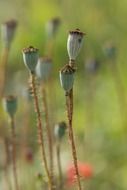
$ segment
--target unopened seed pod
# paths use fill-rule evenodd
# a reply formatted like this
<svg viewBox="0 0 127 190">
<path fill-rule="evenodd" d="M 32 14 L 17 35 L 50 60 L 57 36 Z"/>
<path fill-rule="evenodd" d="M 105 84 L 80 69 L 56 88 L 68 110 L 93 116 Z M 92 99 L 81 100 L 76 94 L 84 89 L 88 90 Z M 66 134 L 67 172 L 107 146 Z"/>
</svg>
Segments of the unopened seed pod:
<svg viewBox="0 0 127 190">
<path fill-rule="evenodd" d="M 17 21 L 15 20 L 9 20 L 9 21 L 2 23 L 1 28 L 1 35 L 3 43 L 5 47 L 9 48 L 14 37 L 17 25 Z"/>
<path fill-rule="evenodd" d="M 33 72 L 34 74 L 35 70 L 38 60 L 39 55 L 38 54 L 38 49 L 31 46 L 27 47 L 29 48 L 25 48 L 22 50 L 23 56 L 23 58 L 25 65 L 32 74 Z"/>
<path fill-rule="evenodd" d="M 73 87 L 74 80 L 74 76 L 75 70 L 74 68 L 67 64 L 67 65 L 64 66 L 60 71 L 60 81 L 61 85 L 66 92 L 70 91 Z"/>
<path fill-rule="evenodd" d="M 70 61 L 71 60 L 75 60 L 79 53 L 82 46 L 83 42 L 84 33 L 82 32 L 78 29 L 72 31 L 70 31 L 69 34 L 67 41 L 67 49 Z"/>
<path fill-rule="evenodd" d="M 42 81 L 46 81 L 50 76 L 52 68 L 52 60 L 50 58 L 46 57 L 41 57 L 43 58 L 39 58 L 38 61 L 36 68 L 36 74 L 38 78 Z"/>
<path fill-rule="evenodd" d="M 59 18 L 57 17 L 55 18 L 54 18 L 50 20 L 47 22 L 45 27 L 46 29 L 46 31 L 48 38 L 51 38 L 55 36 L 58 30 L 59 26 L 61 22 Z"/>
<path fill-rule="evenodd" d="M 8 113 L 10 117 L 13 117 L 15 114 L 17 110 L 17 97 L 16 97 L 12 95 L 8 96 L 3 98 L 3 106 L 4 110 Z"/>
<path fill-rule="evenodd" d="M 65 134 L 67 126 L 67 124 L 63 121 L 58 123 L 55 125 L 54 132 L 54 134 L 56 138 L 56 139 L 61 140 Z"/>
</svg>

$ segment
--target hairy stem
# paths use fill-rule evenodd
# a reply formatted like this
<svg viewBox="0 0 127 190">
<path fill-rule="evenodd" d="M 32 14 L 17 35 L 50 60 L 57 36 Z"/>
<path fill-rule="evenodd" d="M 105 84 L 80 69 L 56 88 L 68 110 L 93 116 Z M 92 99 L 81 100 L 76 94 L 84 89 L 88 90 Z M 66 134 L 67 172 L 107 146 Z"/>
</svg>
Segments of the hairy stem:
<svg viewBox="0 0 127 190">
<path fill-rule="evenodd" d="M 11 128 L 12 142 L 12 159 L 13 173 L 14 180 L 15 190 L 19 190 L 18 181 L 17 171 L 16 158 L 16 143 L 15 145 L 16 137 L 15 128 L 14 117 L 11 117 L 10 124 L 11 122 Z"/>
<path fill-rule="evenodd" d="M 41 113 L 40 111 L 38 98 L 36 90 L 35 79 L 35 75 L 31 73 L 31 82 L 32 88 L 34 99 L 35 111 L 37 115 L 37 122 L 38 132 L 38 136 L 39 144 L 41 148 L 42 159 L 44 164 L 45 169 L 48 179 L 49 190 L 50 190 L 54 189 L 52 187 L 52 182 L 50 174 L 48 167 L 46 156 L 46 153 L 44 143 L 43 135 L 42 126 L 41 117 Z"/>
<path fill-rule="evenodd" d="M 77 180 L 78 186 L 78 190 L 79 190 L 83 189 L 81 188 L 80 177 L 78 169 L 77 156 L 75 142 L 74 137 L 72 124 L 73 114 L 73 89 L 71 89 L 69 93 L 66 97 L 67 110 L 68 122 L 68 133 L 71 146 L 72 150 L 73 163 L 75 168 L 75 172 Z"/>
</svg>

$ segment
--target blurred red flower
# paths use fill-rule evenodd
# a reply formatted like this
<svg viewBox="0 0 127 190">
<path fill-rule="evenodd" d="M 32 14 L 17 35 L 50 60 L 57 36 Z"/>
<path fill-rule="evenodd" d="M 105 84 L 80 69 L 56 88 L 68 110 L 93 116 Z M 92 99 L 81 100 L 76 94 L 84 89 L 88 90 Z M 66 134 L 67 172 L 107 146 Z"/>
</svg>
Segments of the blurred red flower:
<svg viewBox="0 0 127 190">
<path fill-rule="evenodd" d="M 79 173 L 82 179 L 90 179 L 93 175 L 93 169 L 91 165 L 92 164 L 86 163 L 80 163 L 79 161 L 78 165 Z M 69 166 L 67 170 L 67 185 L 73 185 L 74 183 L 75 182 L 76 182 L 75 168 L 73 164 L 69 165 Z"/>
</svg>

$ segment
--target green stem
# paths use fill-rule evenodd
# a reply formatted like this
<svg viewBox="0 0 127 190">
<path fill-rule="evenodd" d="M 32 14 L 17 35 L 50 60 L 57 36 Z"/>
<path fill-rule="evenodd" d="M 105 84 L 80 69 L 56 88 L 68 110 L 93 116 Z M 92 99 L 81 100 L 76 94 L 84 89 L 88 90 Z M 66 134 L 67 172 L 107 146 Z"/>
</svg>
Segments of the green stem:
<svg viewBox="0 0 127 190">
<path fill-rule="evenodd" d="M 7 72 L 7 65 L 9 53 L 9 48 L 5 48 L 3 51 L 3 52 L 0 65 L 1 65 L 0 68 L 0 97 L 2 97 L 4 93 L 5 89 L 6 80 Z"/>
</svg>

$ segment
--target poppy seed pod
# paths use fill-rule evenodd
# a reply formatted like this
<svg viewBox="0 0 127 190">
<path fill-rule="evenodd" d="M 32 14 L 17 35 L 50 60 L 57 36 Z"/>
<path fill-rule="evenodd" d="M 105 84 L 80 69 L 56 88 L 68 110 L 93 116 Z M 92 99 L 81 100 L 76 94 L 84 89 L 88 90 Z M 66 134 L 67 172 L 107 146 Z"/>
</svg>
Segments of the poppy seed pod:
<svg viewBox="0 0 127 190">
<path fill-rule="evenodd" d="M 52 60 L 50 58 L 46 57 L 43 57 L 38 59 L 38 63 L 36 67 L 36 74 L 38 78 L 42 81 L 46 81 L 50 76 L 52 68 Z"/>
<path fill-rule="evenodd" d="M 51 38 L 55 36 L 58 30 L 59 26 L 61 22 L 59 18 L 57 17 L 55 18 L 54 18 L 50 20 L 46 23 L 46 28 L 45 26 L 46 30 L 46 31 L 48 38 Z"/>
<path fill-rule="evenodd" d="M 17 110 L 17 97 L 16 97 L 12 95 L 8 96 L 3 99 L 3 106 L 4 110 L 8 113 L 10 117 L 13 117 L 15 114 Z"/>
<path fill-rule="evenodd" d="M 75 60 L 79 53 L 80 49 L 81 49 L 84 35 L 85 34 L 78 29 L 77 29 L 73 31 L 68 32 L 70 33 L 69 34 L 67 41 L 67 49 L 70 60 Z"/>
<path fill-rule="evenodd" d="M 38 49 L 31 46 L 27 47 L 29 48 L 25 48 L 22 50 L 23 56 L 23 58 L 25 65 L 32 74 L 33 72 L 34 74 L 35 70 L 38 60 L 39 55 L 38 54 Z"/>
<path fill-rule="evenodd" d="M 61 140 L 65 134 L 66 128 L 67 128 L 67 124 L 63 121 L 61 122 L 59 122 L 59 123 L 55 125 L 54 132 L 54 134 L 56 138 L 57 139 Z"/>
<path fill-rule="evenodd" d="M 72 89 L 74 81 L 74 77 L 75 69 L 69 65 L 68 64 L 64 66 L 60 71 L 60 81 L 61 85 L 66 92 L 70 91 Z"/>
<path fill-rule="evenodd" d="M 15 32 L 17 25 L 17 21 L 15 20 L 10 20 L 6 22 L 4 22 L 1 26 L 1 34 L 2 40 L 4 44 L 5 47 L 9 48 L 12 41 L 14 37 Z"/>
</svg>

